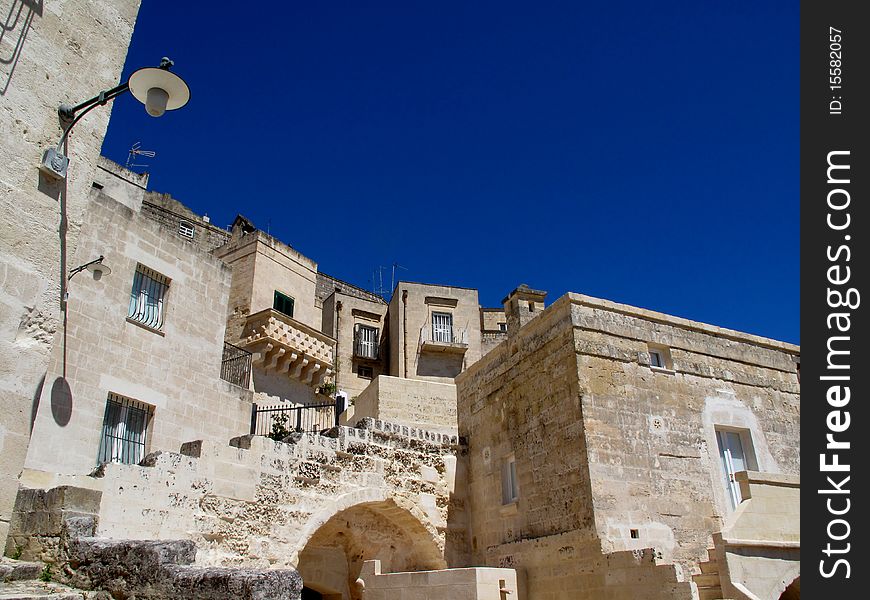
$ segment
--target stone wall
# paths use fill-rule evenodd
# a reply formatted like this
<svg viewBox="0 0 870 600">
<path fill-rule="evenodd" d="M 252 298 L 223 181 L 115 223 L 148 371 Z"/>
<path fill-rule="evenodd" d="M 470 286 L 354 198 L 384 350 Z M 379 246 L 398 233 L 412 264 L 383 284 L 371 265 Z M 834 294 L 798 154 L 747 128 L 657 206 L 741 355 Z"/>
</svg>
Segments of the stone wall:
<svg viewBox="0 0 870 600">
<path fill-rule="evenodd" d="M 87 474 L 96 466 L 109 393 L 117 394 L 147 405 L 151 413 L 145 450 L 177 450 L 184 441 L 194 438 L 226 439 L 249 431 L 251 408 L 250 392 L 220 380 L 224 324 L 230 272 L 220 261 L 127 206 L 105 195 L 105 191 L 119 185 L 117 172 L 102 171 L 101 181 L 115 180 L 113 184 L 94 188 L 88 210 L 88 223 L 83 227 L 73 264 L 83 264 L 102 254 L 111 272 L 96 280 L 85 270 L 70 280 L 67 327 L 56 334 L 49 368 L 33 414 L 33 440 L 26 459 L 25 485 L 50 487 L 55 473 Z M 134 275 L 140 263 L 170 279 L 163 306 L 163 325 L 158 330 L 128 318 Z M 128 202 L 141 189 L 132 184 Z"/>
<path fill-rule="evenodd" d="M 737 474 L 744 500 L 727 521 L 721 534 L 715 536 L 715 547 L 720 566 L 721 588 L 727 597 L 742 600 L 757 598 L 776 600 L 790 584 L 800 577 L 800 498 L 799 475 L 776 475 L 754 472 L 742 472 Z"/>
<path fill-rule="evenodd" d="M 245 233 L 235 228 L 228 243 L 215 251 L 216 255 L 226 262 L 233 269 L 233 277 L 239 279 L 238 285 L 234 282 L 230 316 L 247 311 L 251 314 L 273 307 L 274 292 L 278 291 L 294 300 L 293 318 L 315 329 L 321 329 L 321 312 L 315 305 L 315 295 L 317 264 L 294 249 L 260 230 Z M 239 327 L 233 323 L 233 332 Z"/>
<path fill-rule="evenodd" d="M 477 289 L 403 282 L 399 282 L 390 302 L 390 375 L 409 378 L 451 383 L 455 376 L 479 359 L 481 355 L 479 303 Z M 450 351 L 443 351 L 423 348 L 424 338 L 432 339 L 432 312 L 446 312 L 452 315 L 454 336 L 458 341 L 460 332 L 464 332 L 466 349 L 460 352 L 455 348 Z"/>
<path fill-rule="evenodd" d="M 365 562 L 360 576 L 364 583 L 366 600 L 500 600 L 508 597 L 514 600 L 519 599 L 516 572 L 512 569 L 506 569 L 479 567 L 430 571 L 382 573 L 380 561 L 374 560 Z"/>
<path fill-rule="evenodd" d="M 373 381 L 356 399 L 354 403 L 342 417 L 344 423 L 352 425 L 365 418 L 374 418 L 407 426 L 453 435 L 457 434 L 456 386 L 451 384 L 405 379 L 382 375 Z"/>
<path fill-rule="evenodd" d="M 487 561 L 487 549 L 519 540 L 579 530 L 590 536 L 594 533 L 593 508 L 586 455 L 570 313 L 551 309 L 528 325 L 521 340 L 512 339 L 495 348 L 486 357 L 457 378 L 457 386 L 460 435 L 468 439 L 469 486 L 473 564 L 495 565 Z M 515 461 L 519 493 L 518 502 L 503 503 L 502 481 L 505 465 L 512 457 Z"/>
<path fill-rule="evenodd" d="M 318 271 L 317 275 L 316 290 L 316 297 L 318 301 L 322 302 L 337 290 L 346 295 L 372 302 L 386 304 L 383 298 L 377 294 L 368 291 L 347 282 Z"/>
<path fill-rule="evenodd" d="M 609 581 L 615 564 L 634 569 L 624 558 L 638 552 L 660 563 L 633 581 L 663 581 L 684 595 L 691 574 L 697 571 L 729 511 L 715 430 L 739 432 L 757 469 L 775 473 L 798 472 L 799 390 L 795 368 L 799 347 L 571 293 L 562 298 L 457 377 L 460 435 L 468 436 L 471 553 L 476 564 L 516 567 L 527 576 L 529 590 L 546 590 L 554 598 L 599 597 L 594 595 L 575 595 L 547 583 L 555 572 L 592 575 Z M 510 461 L 515 463 L 519 497 L 511 503 L 502 488 Z M 658 352 L 665 365 L 651 366 L 651 352 Z M 572 552 L 560 550 L 570 546 L 578 558 L 560 562 Z M 562 544 L 561 535 L 573 538 L 570 544 Z"/>
<path fill-rule="evenodd" d="M 338 388 L 345 391 L 350 399 L 362 393 L 372 381 L 387 370 L 387 350 L 388 340 L 386 326 L 387 305 L 382 302 L 375 302 L 339 291 L 335 291 L 323 301 L 323 332 L 337 340 L 336 377 Z M 355 331 L 358 326 L 367 326 L 377 330 L 378 339 L 377 358 L 360 357 L 356 354 L 354 346 Z M 360 367 L 371 369 L 371 375 L 365 374 Z"/>
<path fill-rule="evenodd" d="M 312 434 L 299 435 L 294 443 L 284 443 L 257 436 L 236 437 L 232 446 L 203 440 L 184 444 L 181 453 L 159 452 L 149 455 L 141 465 L 106 464 L 91 477 L 62 477 L 59 484 L 91 489 L 73 497 L 99 498 L 98 507 L 88 507 L 88 514 L 98 513 L 97 537 L 109 539 L 192 539 L 198 547 L 198 565 L 278 568 L 300 564 L 308 556 L 341 551 L 347 564 L 345 573 L 351 583 L 357 579 L 362 559 L 380 559 L 396 569 L 440 569 L 464 559 L 464 504 L 456 500 L 456 456 L 459 449 L 457 437 L 407 429 L 389 423 L 365 421 L 365 429 L 336 428 L 329 437 Z M 42 522 L 25 516 L 14 543 L 23 545 L 31 558 L 52 551 L 26 539 L 28 525 Z M 21 502 L 21 513 L 27 513 L 30 507 Z"/>
<path fill-rule="evenodd" d="M 0 70 L 0 209 L 2 235 L 0 239 L 0 403 L 0 537 L 5 536 L 20 471 L 23 465 L 29 440 L 32 407 L 39 394 L 60 317 L 60 300 L 71 255 L 75 248 L 112 104 L 97 108 L 78 124 L 66 148 L 71 161 L 67 183 L 56 182 L 37 171 L 45 148 L 56 145 L 62 133 L 57 111 L 61 103 L 77 104 L 117 85 L 139 8 L 139 0 L 76 0 L 68 2 L 21 2 L 8 4 L 15 17 L 4 32 Z"/>
<path fill-rule="evenodd" d="M 147 192 L 142 205 L 142 214 L 158 222 L 180 237 L 208 252 L 225 244 L 230 236 L 229 232 L 211 224 L 207 217 L 198 215 L 168 194 L 153 192 Z M 192 232 L 192 237 L 186 237 L 180 234 L 182 221 Z"/>
<path fill-rule="evenodd" d="M 597 531 L 606 551 L 631 549 L 638 541 L 661 550 L 665 557 L 689 566 L 704 557 L 712 533 L 722 528 L 723 519 L 732 511 L 727 498 L 715 430 L 724 429 L 743 432 L 757 470 L 773 473 L 797 473 L 799 469 L 799 389 L 795 362 L 799 349 L 795 346 L 579 295 L 569 295 L 586 441 L 588 450 Z M 666 368 L 650 367 L 649 351 L 657 348 L 665 354 Z"/>
</svg>

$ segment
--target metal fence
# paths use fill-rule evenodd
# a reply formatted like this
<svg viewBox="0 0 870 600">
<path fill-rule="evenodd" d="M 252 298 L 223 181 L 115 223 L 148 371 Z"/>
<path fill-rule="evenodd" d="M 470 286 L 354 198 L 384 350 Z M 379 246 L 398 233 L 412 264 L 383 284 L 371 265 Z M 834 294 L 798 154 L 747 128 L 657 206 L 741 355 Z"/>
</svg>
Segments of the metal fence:
<svg viewBox="0 0 870 600">
<path fill-rule="evenodd" d="M 221 367 L 221 378 L 231 383 L 247 389 L 249 387 L 251 372 L 252 357 L 251 353 L 241 348 L 225 342 L 224 345 Z"/>
<path fill-rule="evenodd" d="M 251 425 L 251 434 L 269 436 L 273 431 L 300 432 L 317 432 L 338 426 L 340 415 L 343 409 L 343 401 L 339 398 L 335 402 L 320 404 L 295 406 L 283 405 L 260 407 L 254 403 L 253 407 Z"/>
</svg>

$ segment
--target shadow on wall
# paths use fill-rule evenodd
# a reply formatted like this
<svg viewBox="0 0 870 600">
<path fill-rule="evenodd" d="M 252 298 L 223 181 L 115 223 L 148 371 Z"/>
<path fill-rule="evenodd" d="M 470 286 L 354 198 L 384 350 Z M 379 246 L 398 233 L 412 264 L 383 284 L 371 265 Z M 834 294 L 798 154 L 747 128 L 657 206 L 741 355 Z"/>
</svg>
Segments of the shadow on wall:
<svg viewBox="0 0 870 600">
<path fill-rule="evenodd" d="M 51 389 L 51 410 L 54 420 L 58 426 L 64 427 L 69 423 L 72 412 L 72 395 L 70 387 L 66 379 L 62 377 L 57 377 L 54 382 Z"/>
<path fill-rule="evenodd" d="M 32 435 L 33 428 L 37 414 L 43 390 L 46 375 L 43 374 L 39 381 L 32 399 L 31 415 L 30 420 L 30 432 Z"/>
<path fill-rule="evenodd" d="M 442 353 L 434 354 L 420 353 L 417 367 L 417 376 L 433 377 L 454 378 L 462 372 L 464 356 L 460 354 L 454 354 Z"/>
<path fill-rule="evenodd" d="M 43 0 L 13 0 L 0 29 L 0 47 L 8 46 L 12 48 L 8 53 L 4 51 L 0 57 L 0 62 L 3 77 L 5 78 L 0 89 L 0 96 L 5 95 L 9 87 L 15 69 L 21 53 L 34 16 L 42 16 Z M 13 45 L 7 37 L 12 38 L 17 35 L 17 39 Z"/>
</svg>

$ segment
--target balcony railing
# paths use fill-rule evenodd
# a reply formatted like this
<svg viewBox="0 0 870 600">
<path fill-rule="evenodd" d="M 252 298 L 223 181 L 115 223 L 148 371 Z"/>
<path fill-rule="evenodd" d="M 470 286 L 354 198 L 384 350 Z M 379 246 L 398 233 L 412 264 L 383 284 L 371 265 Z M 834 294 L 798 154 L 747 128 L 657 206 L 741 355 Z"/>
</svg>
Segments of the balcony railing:
<svg viewBox="0 0 870 600">
<path fill-rule="evenodd" d="M 316 387 L 328 376 L 333 373 L 336 340 L 292 318 L 271 309 L 267 309 L 250 315 L 246 320 L 240 345 L 253 353 L 253 364 L 267 371 L 285 375 Z"/>
<path fill-rule="evenodd" d="M 449 326 L 445 326 L 431 327 L 427 325 L 421 329 L 421 349 L 425 351 L 446 352 L 466 352 L 468 345 L 468 333 L 467 329 L 461 329 Z"/>
<path fill-rule="evenodd" d="M 224 344 L 223 355 L 221 366 L 221 378 L 240 387 L 249 389 L 252 359 L 252 354 L 246 350 L 225 342 Z"/>
<path fill-rule="evenodd" d="M 252 409 L 251 434 L 278 437 L 281 432 L 316 432 L 338 426 L 340 415 L 344 407 L 343 402 L 339 399 L 328 403 L 295 406 L 286 404 L 262 407 L 254 404 Z"/>
</svg>

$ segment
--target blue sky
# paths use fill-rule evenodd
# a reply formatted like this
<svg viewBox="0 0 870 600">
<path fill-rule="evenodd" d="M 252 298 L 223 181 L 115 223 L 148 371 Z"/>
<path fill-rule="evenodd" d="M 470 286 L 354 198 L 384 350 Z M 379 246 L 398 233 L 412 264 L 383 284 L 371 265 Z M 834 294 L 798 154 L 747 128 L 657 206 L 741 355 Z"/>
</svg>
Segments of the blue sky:
<svg viewBox="0 0 870 600">
<path fill-rule="evenodd" d="M 550 291 L 550 301 L 570 290 L 792 342 L 799 342 L 799 36 L 797 2 L 452 2 L 297 2 L 265 4 L 212 3 L 208 13 L 167 1 L 143 0 L 123 76 L 168 54 L 193 90 L 190 105 L 155 120 L 130 96 L 116 100 L 103 153 L 123 164 L 134 141 L 158 154 L 148 162 L 152 189 L 169 193 L 223 227 L 240 213 L 319 263 L 322 271 L 370 289 L 373 270 L 399 262 L 403 279 L 479 288 L 482 305 L 495 306 L 519 282 Z"/>
</svg>

